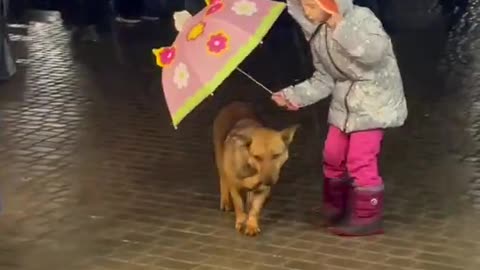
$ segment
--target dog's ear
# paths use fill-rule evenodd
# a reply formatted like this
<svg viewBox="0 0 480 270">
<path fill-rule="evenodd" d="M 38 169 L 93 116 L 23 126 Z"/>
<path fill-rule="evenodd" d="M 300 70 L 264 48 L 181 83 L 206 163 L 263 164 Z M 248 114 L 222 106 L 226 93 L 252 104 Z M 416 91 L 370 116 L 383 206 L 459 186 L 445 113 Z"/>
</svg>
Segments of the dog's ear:
<svg viewBox="0 0 480 270">
<path fill-rule="evenodd" d="M 295 134 L 300 125 L 297 124 L 285 129 L 280 132 L 283 140 L 287 146 L 292 142 Z"/>
</svg>

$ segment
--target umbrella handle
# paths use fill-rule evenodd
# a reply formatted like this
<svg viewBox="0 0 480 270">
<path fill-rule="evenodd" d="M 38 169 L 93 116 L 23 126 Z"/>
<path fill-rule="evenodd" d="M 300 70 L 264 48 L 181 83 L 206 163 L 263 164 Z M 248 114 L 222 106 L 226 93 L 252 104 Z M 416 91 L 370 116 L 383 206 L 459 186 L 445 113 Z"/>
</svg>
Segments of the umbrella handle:
<svg viewBox="0 0 480 270">
<path fill-rule="evenodd" d="M 250 75 L 241 69 L 237 67 L 236 69 L 245 76 L 254 82 L 263 89 L 270 94 L 273 94 L 273 91 L 272 91 L 264 85 L 255 79 Z"/>
</svg>

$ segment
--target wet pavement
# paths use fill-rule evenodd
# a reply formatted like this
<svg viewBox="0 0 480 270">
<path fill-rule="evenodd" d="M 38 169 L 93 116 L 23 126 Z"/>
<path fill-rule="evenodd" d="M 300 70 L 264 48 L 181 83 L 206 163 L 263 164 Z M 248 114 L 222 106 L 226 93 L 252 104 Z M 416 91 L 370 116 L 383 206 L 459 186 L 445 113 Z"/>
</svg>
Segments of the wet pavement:
<svg viewBox="0 0 480 270">
<path fill-rule="evenodd" d="M 69 34 L 62 26 L 57 13 L 35 15 L 28 25 L 11 25 L 19 72 L 11 81 L 0 84 L 0 160 L 2 164 L 0 171 L 3 211 L 0 220 L 0 269 L 42 270 L 47 269 L 258 269 L 286 270 L 290 269 L 475 270 L 480 268 L 480 73 L 480 31 L 478 27 L 478 0 L 474 2 L 462 21 L 469 20 L 460 31 L 444 34 L 444 26 L 437 24 L 418 30 L 398 31 L 393 36 L 405 82 L 410 112 L 408 123 L 402 128 L 388 131 L 382 158 L 382 170 L 387 188 L 386 235 L 363 238 L 340 238 L 330 235 L 319 225 L 320 221 L 308 211 L 321 200 L 321 177 L 318 159 L 325 133 L 326 101 L 298 113 L 288 113 L 276 110 L 262 90 L 237 73 L 185 120 L 177 131 L 171 127 L 159 84 L 160 71 L 153 66 L 150 48 L 168 44 L 174 36 L 168 24 L 142 25 L 131 28 L 116 26 L 113 36 L 108 36 L 99 44 L 70 42 Z M 237 99 L 254 101 L 268 124 L 280 127 L 299 122 L 303 125 L 294 143 L 291 157 L 271 200 L 264 212 L 263 233 L 257 238 L 247 238 L 234 232 L 233 215 L 219 212 L 217 179 L 214 167 L 210 134 L 212 118 L 222 105 Z M 261 52 L 247 61 L 246 69 L 273 88 L 281 84 L 278 73 L 290 68 L 276 64 L 276 57 L 267 64 Z M 281 52 L 288 44 L 274 48 Z"/>
</svg>

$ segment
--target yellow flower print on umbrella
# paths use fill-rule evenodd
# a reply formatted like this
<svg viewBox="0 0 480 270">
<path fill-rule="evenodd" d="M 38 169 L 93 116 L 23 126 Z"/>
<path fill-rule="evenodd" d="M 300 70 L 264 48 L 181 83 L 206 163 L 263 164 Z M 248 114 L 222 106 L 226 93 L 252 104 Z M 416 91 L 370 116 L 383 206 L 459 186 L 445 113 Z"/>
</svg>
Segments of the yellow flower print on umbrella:
<svg viewBox="0 0 480 270">
<path fill-rule="evenodd" d="M 187 36 L 187 40 L 190 41 L 192 41 L 196 39 L 204 33 L 205 25 L 205 23 L 203 22 L 199 22 L 199 23 L 192 27 Z"/>
</svg>

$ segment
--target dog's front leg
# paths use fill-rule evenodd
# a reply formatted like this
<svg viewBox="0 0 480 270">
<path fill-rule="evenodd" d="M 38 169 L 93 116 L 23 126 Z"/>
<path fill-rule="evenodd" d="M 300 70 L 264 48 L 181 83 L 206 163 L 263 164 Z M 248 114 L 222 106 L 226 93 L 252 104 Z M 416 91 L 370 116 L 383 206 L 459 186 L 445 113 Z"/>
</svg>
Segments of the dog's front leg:
<svg viewBox="0 0 480 270">
<path fill-rule="evenodd" d="M 256 236 L 260 231 L 259 221 L 260 213 L 266 201 L 270 195 L 270 188 L 266 188 L 266 189 L 259 192 L 254 192 L 250 195 L 252 196 L 251 201 L 251 206 L 246 223 L 245 235 L 249 236 Z"/>
<path fill-rule="evenodd" d="M 241 231 L 244 223 L 246 219 L 246 215 L 244 209 L 244 203 L 241 195 L 238 190 L 234 187 L 230 187 L 230 193 L 232 200 L 236 216 L 235 227 L 238 231 Z"/>
<path fill-rule="evenodd" d="M 220 175 L 220 208 L 222 211 L 226 211 L 228 212 L 232 210 L 232 202 L 230 198 L 229 183 L 227 180 L 227 178 L 223 172 Z"/>
</svg>

